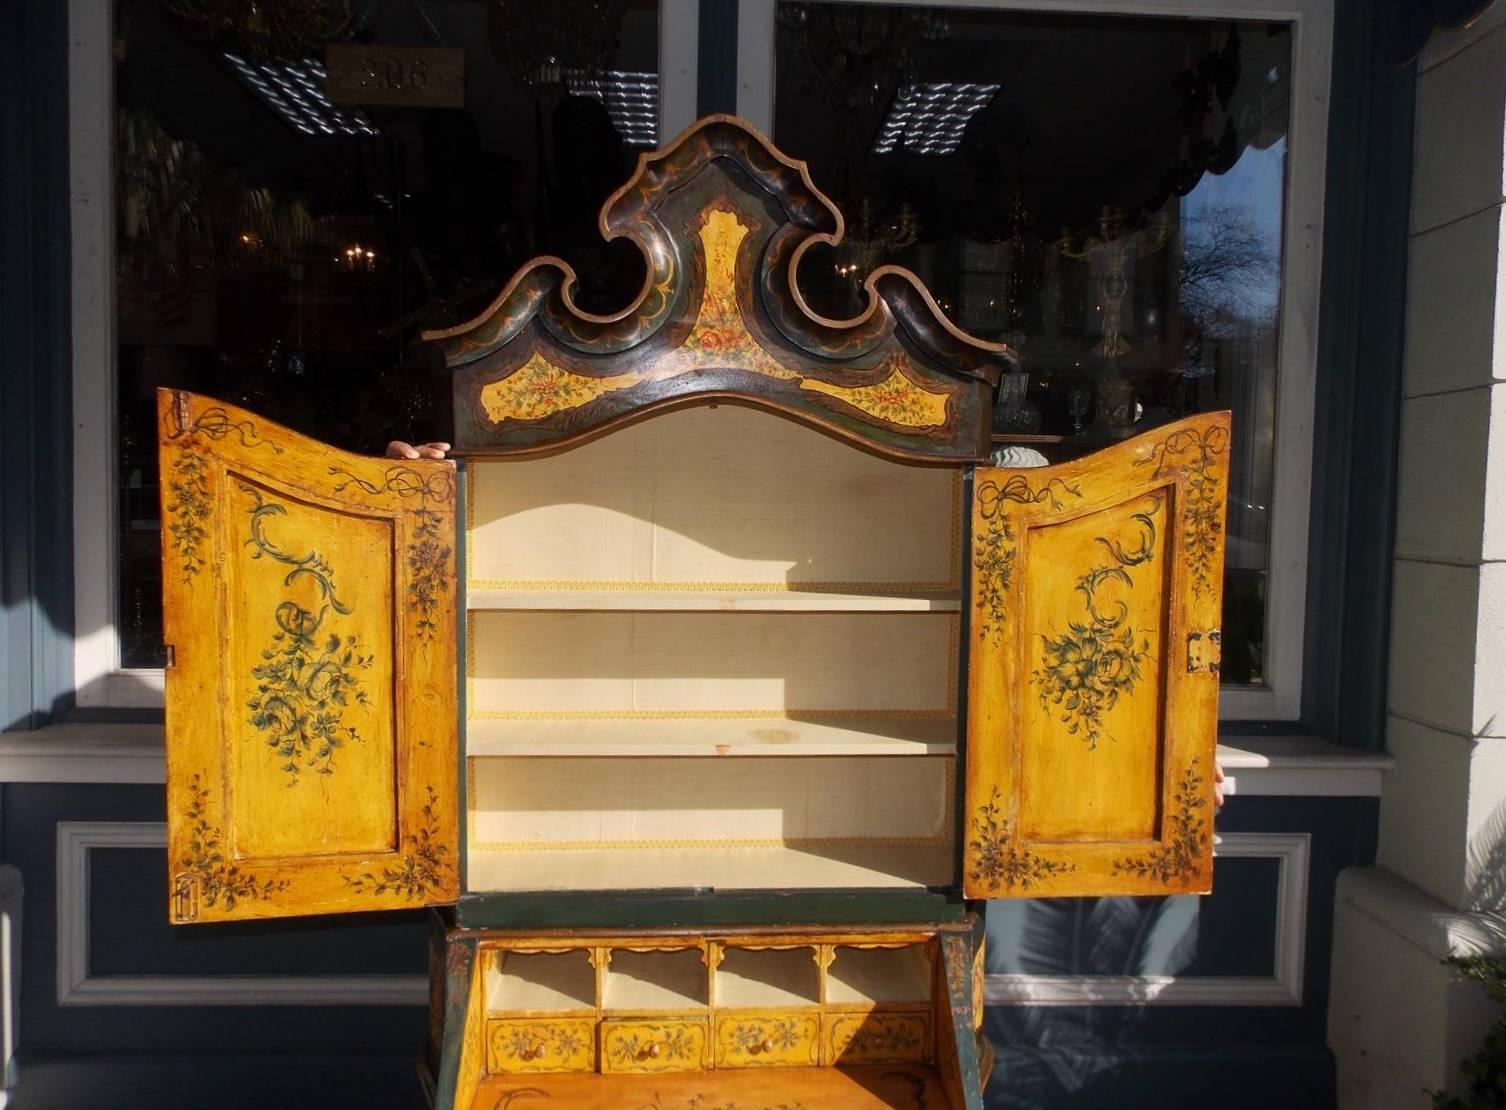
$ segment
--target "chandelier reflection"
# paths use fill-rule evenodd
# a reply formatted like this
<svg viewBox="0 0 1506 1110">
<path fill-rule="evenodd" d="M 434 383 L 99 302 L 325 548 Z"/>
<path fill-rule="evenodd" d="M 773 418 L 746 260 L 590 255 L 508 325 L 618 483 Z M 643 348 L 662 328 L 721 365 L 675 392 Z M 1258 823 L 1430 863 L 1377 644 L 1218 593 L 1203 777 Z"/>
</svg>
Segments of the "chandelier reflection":
<svg viewBox="0 0 1506 1110">
<path fill-rule="evenodd" d="M 162 4 L 185 32 L 197 39 L 210 41 L 222 49 L 258 58 L 270 56 L 303 57 L 320 49 L 327 43 L 347 37 L 356 23 L 349 0 L 263 0 L 259 3 L 242 0 L 161 0 Z"/>
</svg>

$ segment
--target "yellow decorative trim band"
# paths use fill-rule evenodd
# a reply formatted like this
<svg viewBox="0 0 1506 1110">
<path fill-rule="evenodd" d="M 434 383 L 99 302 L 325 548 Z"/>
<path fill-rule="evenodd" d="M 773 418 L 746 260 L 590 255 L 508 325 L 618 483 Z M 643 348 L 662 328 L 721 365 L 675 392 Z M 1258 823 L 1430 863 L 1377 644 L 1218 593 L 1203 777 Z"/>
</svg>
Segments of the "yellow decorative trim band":
<svg viewBox="0 0 1506 1110">
<path fill-rule="evenodd" d="M 763 838 L 623 840 L 572 840 L 525 842 L 491 842 L 471 840 L 468 845 L 471 849 L 504 852 L 552 851 L 604 851 L 703 848 L 719 849 L 810 848 L 842 846 L 900 846 L 943 847 L 952 844 L 950 836 L 932 837 L 861 837 L 797 839 Z"/>
<path fill-rule="evenodd" d="M 956 592 L 961 585 L 955 578 L 951 581 L 894 582 L 826 581 L 792 583 L 786 582 L 719 582 L 619 580 L 472 579 L 466 582 L 466 590 L 581 591 L 638 593 L 643 592 L 723 592 L 854 593 L 866 595 L 879 594 L 938 593 Z"/>
</svg>

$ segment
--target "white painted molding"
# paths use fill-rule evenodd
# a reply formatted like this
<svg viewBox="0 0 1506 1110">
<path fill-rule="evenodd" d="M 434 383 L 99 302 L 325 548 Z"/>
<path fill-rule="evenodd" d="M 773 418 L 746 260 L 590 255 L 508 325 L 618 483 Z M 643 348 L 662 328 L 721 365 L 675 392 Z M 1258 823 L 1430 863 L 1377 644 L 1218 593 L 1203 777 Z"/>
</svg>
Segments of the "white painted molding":
<svg viewBox="0 0 1506 1110">
<path fill-rule="evenodd" d="M 664 147 L 697 119 L 699 39 L 699 0 L 659 0 L 659 144 Z"/>
<path fill-rule="evenodd" d="M 16 1078 L 15 1054 L 19 1039 L 22 916 L 24 899 L 24 888 L 20 871 L 12 865 L 0 865 L 0 1110 L 8 1104 L 8 1096 Z"/>
<path fill-rule="evenodd" d="M 114 136 L 113 73 L 113 4 L 99 0 L 68 0 L 69 187 L 70 191 L 73 442 L 73 488 L 75 625 L 74 660 L 76 694 L 79 705 L 142 705 L 134 678 L 117 681 L 120 654 L 115 618 L 117 508 L 115 462 L 114 190 L 112 160 Z"/>
<path fill-rule="evenodd" d="M 738 116 L 750 123 L 766 136 L 772 136 L 774 127 L 774 105 L 777 62 L 775 44 L 777 21 L 776 0 L 738 0 L 736 112 Z"/>
<path fill-rule="evenodd" d="M 985 1004 L 1004 1006 L 1159 1005 L 1210 1006 L 1300 1006 L 1303 999 L 1310 848 L 1310 834 L 1229 833 L 1217 839 L 1214 855 L 1225 858 L 1276 858 L 1279 862 L 1272 976 L 1125 976 L 990 974 L 985 977 Z"/>
<path fill-rule="evenodd" d="M 424 1006 L 428 998 L 428 979 L 419 975 L 326 976 L 259 976 L 125 975 L 95 976 L 90 973 L 89 902 L 91 855 L 97 849 L 126 848 L 166 848 L 166 825 L 152 822 L 59 822 L 57 826 L 57 993 L 59 1006 L 238 1006 L 297 1005 Z M 158 895 L 167 898 L 165 884 Z"/>
<path fill-rule="evenodd" d="M 1338 877 L 1336 899 L 1339 906 L 1346 906 L 1369 917 L 1438 960 L 1457 955 L 1506 956 L 1506 914 L 1455 909 L 1385 867 L 1346 868 Z"/>
<path fill-rule="evenodd" d="M 1227 737 L 1218 744 L 1217 758 L 1225 773 L 1225 794 L 1229 796 L 1289 796 L 1380 797 L 1386 773 L 1395 767 L 1395 758 L 1387 753 L 1343 748 L 1312 736 L 1273 736 Z"/>
<path fill-rule="evenodd" d="M 165 783 L 164 727 L 160 724 L 64 724 L 37 730 L 0 733 L 0 782 L 148 784 Z"/>
</svg>

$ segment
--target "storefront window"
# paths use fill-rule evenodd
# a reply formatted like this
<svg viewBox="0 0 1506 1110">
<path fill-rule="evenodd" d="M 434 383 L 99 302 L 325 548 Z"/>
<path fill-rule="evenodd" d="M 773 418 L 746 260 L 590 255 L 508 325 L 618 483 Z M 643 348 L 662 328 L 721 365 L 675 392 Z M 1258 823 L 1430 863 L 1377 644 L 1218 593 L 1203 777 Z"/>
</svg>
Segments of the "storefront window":
<svg viewBox="0 0 1506 1110">
<path fill-rule="evenodd" d="M 858 312 L 868 272 L 894 261 L 918 272 L 952 319 L 970 332 L 1012 344 L 1022 355 L 1024 375 L 1006 381 L 996 419 L 998 439 L 1032 446 L 1053 460 L 1076 455 L 1190 413 L 1226 408 L 1234 411 L 1224 617 L 1223 677 L 1226 685 L 1262 686 L 1268 679 L 1267 615 L 1292 35 L 1288 24 L 879 5 L 779 3 L 774 128 L 777 145 L 810 163 L 812 177 L 843 208 L 848 232 L 842 245 L 809 252 L 799 278 L 810 302 L 828 316 Z"/>
<path fill-rule="evenodd" d="M 418 331 L 462 322 L 487 304 L 518 265 L 540 252 L 566 257 L 583 278 L 578 300 L 587 308 L 620 307 L 641 282 L 642 261 L 629 243 L 602 244 L 594 222 L 600 203 L 628 176 L 639 150 L 658 146 L 658 0 L 597 0 L 593 3 L 353 5 L 354 15 L 337 25 L 259 18 L 256 6 L 117 0 L 115 29 L 115 168 L 118 505 L 116 620 L 123 668 L 161 666 L 160 545 L 153 390 L 162 385 L 192 389 L 238 404 L 336 446 L 378 454 L 389 439 L 426 440 L 441 423 L 433 382 L 411 347 Z M 359 47 L 341 93 L 326 68 L 326 47 Z M 441 96 L 440 65 L 463 72 Z M 204 16 L 220 6 L 227 19 Z"/>
</svg>

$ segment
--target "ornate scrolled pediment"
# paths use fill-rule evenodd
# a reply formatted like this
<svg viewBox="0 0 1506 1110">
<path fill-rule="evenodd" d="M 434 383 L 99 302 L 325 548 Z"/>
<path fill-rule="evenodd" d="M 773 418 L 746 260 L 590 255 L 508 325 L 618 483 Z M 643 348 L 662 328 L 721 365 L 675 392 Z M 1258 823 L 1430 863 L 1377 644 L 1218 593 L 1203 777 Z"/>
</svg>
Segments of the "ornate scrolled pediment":
<svg viewBox="0 0 1506 1110">
<path fill-rule="evenodd" d="M 993 387 L 1016 356 L 1007 347 L 969 336 L 947 320 L 915 275 L 897 266 L 880 267 L 866 279 L 866 308 L 852 320 L 830 320 L 812 311 L 800 293 L 795 277 L 803 254 L 818 243 L 836 244 L 843 236 L 842 214 L 811 182 L 804 164 L 785 157 L 751 126 L 731 116 L 708 116 L 661 151 L 641 157 L 634 176 L 606 202 L 597 221 L 605 239 L 629 239 L 646 258 L 646 279 L 632 302 L 611 316 L 587 313 L 575 305 L 576 273 L 560 258 L 541 256 L 522 268 L 481 315 L 458 327 L 423 334 L 452 372 L 456 450 L 474 453 L 530 453 L 558 448 L 659 408 L 717 399 L 767 407 L 889 454 L 920 459 L 974 459 L 986 455 Z"/>
</svg>

